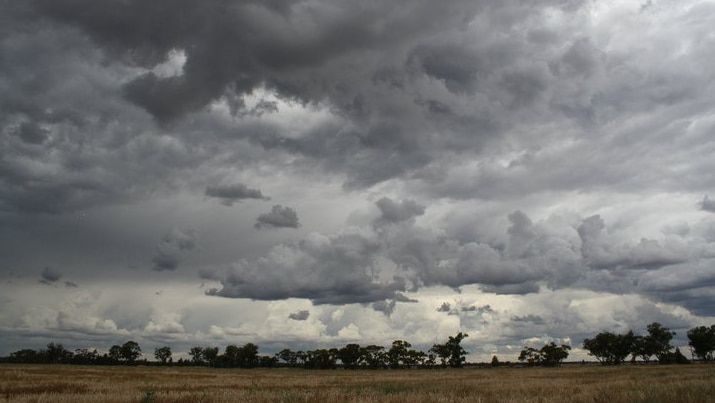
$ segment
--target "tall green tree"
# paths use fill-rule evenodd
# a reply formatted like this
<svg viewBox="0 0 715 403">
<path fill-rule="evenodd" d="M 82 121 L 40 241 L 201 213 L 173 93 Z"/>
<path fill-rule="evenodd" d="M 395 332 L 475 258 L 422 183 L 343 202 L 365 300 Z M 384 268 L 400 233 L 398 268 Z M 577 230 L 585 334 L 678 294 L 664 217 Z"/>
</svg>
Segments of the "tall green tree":
<svg viewBox="0 0 715 403">
<path fill-rule="evenodd" d="M 191 356 L 191 363 L 194 365 L 203 365 L 204 363 L 203 356 L 204 352 L 204 348 L 200 346 L 194 346 L 196 347 L 192 347 L 189 351 L 189 355 Z"/>
<path fill-rule="evenodd" d="M 120 362 L 122 359 L 122 347 L 118 345 L 115 345 L 111 346 L 108 352 L 108 356 L 110 360 L 114 363 Z"/>
<path fill-rule="evenodd" d="M 676 333 L 656 322 L 653 322 L 647 326 L 648 335 L 646 337 L 650 352 L 661 362 L 664 357 L 668 357 L 673 347 L 670 343 Z"/>
<path fill-rule="evenodd" d="M 170 360 L 172 355 L 171 348 L 168 346 L 163 346 L 165 347 L 155 348 L 154 353 L 155 359 L 159 361 L 163 364 L 165 364 Z"/>
<path fill-rule="evenodd" d="M 337 357 L 342 363 L 345 369 L 356 369 L 360 365 L 363 360 L 362 350 L 359 344 L 351 343 L 342 348 L 337 351 Z"/>
<path fill-rule="evenodd" d="M 133 363 L 142 355 L 142 351 L 138 343 L 134 341 L 128 341 L 121 346 L 121 355 L 122 359 L 129 363 Z"/>
<path fill-rule="evenodd" d="M 616 334 L 609 332 L 603 332 L 598 334 L 592 339 L 585 339 L 583 343 L 584 349 L 588 351 L 590 355 L 595 356 L 603 365 L 615 365 L 622 364 L 630 353 L 631 354 L 635 337 L 632 330 L 625 334 Z"/>
<path fill-rule="evenodd" d="M 205 363 L 210 366 L 214 366 L 216 365 L 216 361 L 219 353 L 219 348 L 217 347 L 205 347 L 202 349 L 201 356 L 202 358 Z"/>
<path fill-rule="evenodd" d="M 383 368 L 387 366 L 387 358 L 384 346 L 373 345 L 369 345 L 361 348 L 361 355 L 364 362 L 370 369 L 376 369 Z"/>
<path fill-rule="evenodd" d="M 701 360 L 708 362 L 713 361 L 715 352 L 715 324 L 709 327 L 703 326 L 696 327 L 691 329 L 686 333 L 689 340 L 689 345 L 694 356 Z"/>
<path fill-rule="evenodd" d="M 451 367 L 461 367 L 466 360 L 465 356 L 467 353 L 461 345 L 460 343 L 469 335 L 465 333 L 460 332 L 455 336 L 449 336 L 448 341 L 444 344 L 434 344 L 430 350 L 430 351 L 440 358 L 442 366 L 448 365 Z"/>
<path fill-rule="evenodd" d="M 54 364 L 63 363 L 68 363 L 71 359 L 73 354 L 69 351 L 64 348 L 62 344 L 51 342 L 46 346 L 46 349 L 40 352 L 45 356 L 45 362 Z"/>
<path fill-rule="evenodd" d="M 397 369 L 406 364 L 407 361 L 409 361 L 409 351 L 412 346 L 409 342 L 402 340 L 394 340 L 391 347 L 387 352 L 387 357 L 390 368 Z"/>
<path fill-rule="evenodd" d="M 277 353 L 276 354 L 277 359 L 278 358 L 287 364 L 291 367 L 296 367 L 298 358 L 296 352 L 286 348 Z"/>
</svg>

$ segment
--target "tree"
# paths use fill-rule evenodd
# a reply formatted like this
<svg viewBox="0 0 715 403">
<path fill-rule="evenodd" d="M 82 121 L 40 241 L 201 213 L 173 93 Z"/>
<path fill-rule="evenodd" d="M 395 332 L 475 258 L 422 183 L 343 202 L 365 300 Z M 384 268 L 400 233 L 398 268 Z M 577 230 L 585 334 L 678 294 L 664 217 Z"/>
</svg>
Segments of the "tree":
<svg viewBox="0 0 715 403">
<path fill-rule="evenodd" d="M 336 367 L 336 358 L 338 351 L 337 349 L 318 349 L 316 350 L 308 351 L 304 366 L 308 369 L 332 369 Z"/>
<path fill-rule="evenodd" d="M 622 364 L 627 356 L 631 353 L 635 337 L 631 331 L 622 335 L 607 332 L 600 333 L 593 339 L 584 339 L 583 346 L 590 354 L 594 356 L 604 365 L 615 365 Z"/>
<path fill-rule="evenodd" d="M 664 327 L 659 322 L 653 322 L 647 326 L 648 335 L 646 337 L 648 346 L 653 355 L 661 362 L 663 358 L 669 355 L 673 349 L 670 342 L 676 333 Z"/>
<path fill-rule="evenodd" d="M 121 358 L 131 364 L 138 358 L 142 355 L 141 349 L 138 343 L 134 341 L 128 341 L 121 346 Z"/>
<path fill-rule="evenodd" d="M 41 351 L 41 353 L 45 358 L 45 362 L 55 364 L 69 362 L 71 359 L 73 354 L 69 351 L 64 348 L 62 344 L 57 344 L 51 341 L 46 347 L 46 349 Z"/>
<path fill-rule="evenodd" d="M 560 366 L 563 361 L 567 358 L 569 354 L 568 352 L 572 348 L 568 345 L 563 344 L 559 346 L 552 342 L 542 347 L 540 351 L 542 358 L 542 364 L 546 366 Z"/>
<path fill-rule="evenodd" d="M 710 326 L 712 327 L 701 326 L 691 329 L 686 333 L 689 340 L 689 344 L 693 356 L 706 362 L 712 361 L 714 359 L 715 347 L 715 325 Z"/>
<path fill-rule="evenodd" d="M 172 354 L 171 350 L 169 346 L 165 346 L 160 348 L 155 348 L 154 353 L 155 359 L 159 361 L 163 364 L 166 364 L 169 359 L 171 358 Z"/>
<path fill-rule="evenodd" d="M 632 361 L 635 362 L 636 358 L 639 357 L 646 363 L 650 361 L 650 357 L 653 356 L 653 348 L 649 338 L 645 336 L 635 336 L 633 340 L 633 344 L 631 349 Z"/>
<path fill-rule="evenodd" d="M 114 345 L 110 347 L 108 355 L 110 360 L 115 363 L 116 363 L 122 360 L 122 347 L 118 345 Z"/>
<path fill-rule="evenodd" d="M 202 365 L 204 364 L 203 357 L 203 348 L 199 346 L 194 346 L 196 347 L 192 347 L 189 351 L 189 355 L 191 356 L 191 361 L 193 365 Z"/>
<path fill-rule="evenodd" d="M 401 365 L 405 365 L 409 358 L 409 351 L 412 346 L 410 343 L 403 340 L 394 340 L 391 347 L 387 352 L 387 358 L 390 368 L 396 369 L 401 367 Z"/>
<path fill-rule="evenodd" d="M 258 346 L 252 343 L 248 343 L 239 348 L 238 361 L 238 365 L 241 367 L 252 367 L 257 366 L 259 362 L 258 357 Z"/>
<path fill-rule="evenodd" d="M 659 360 L 659 364 L 688 364 L 690 363 L 686 357 L 682 354 L 679 348 L 675 348 L 675 352 L 670 352 L 662 356 Z"/>
<path fill-rule="evenodd" d="M 224 366 L 233 367 L 242 367 L 244 368 L 257 366 L 259 364 L 258 353 L 258 346 L 252 343 L 248 343 L 241 347 L 237 347 L 236 345 L 230 345 L 225 348 L 224 354 L 221 360 Z"/>
<path fill-rule="evenodd" d="M 96 349 L 91 351 L 87 349 L 76 349 L 72 358 L 72 364 L 86 365 L 95 364 L 99 359 L 99 355 Z"/>
<path fill-rule="evenodd" d="M 206 347 L 202 349 L 201 355 L 202 359 L 206 362 L 207 365 L 211 366 L 215 366 L 219 351 L 219 347 Z"/>
<path fill-rule="evenodd" d="M 292 367 L 296 366 L 298 358 L 296 353 L 289 349 L 284 349 L 277 353 L 276 352 L 276 357 L 285 362 L 288 366 Z"/>
<path fill-rule="evenodd" d="M 361 347 L 361 355 L 365 363 L 369 368 L 374 369 L 382 368 L 386 367 L 386 355 L 383 346 L 373 345 L 369 345 L 365 347 Z"/>
<path fill-rule="evenodd" d="M 553 342 L 544 345 L 540 350 L 526 346 L 521 352 L 518 358 L 519 361 L 525 362 L 530 366 L 535 366 L 539 365 L 544 366 L 560 366 L 563 361 L 567 358 L 569 354 L 568 351 L 572 348 L 568 345 L 557 345 Z"/>
<path fill-rule="evenodd" d="M 278 360 L 275 356 L 259 356 L 258 359 L 260 367 L 267 368 L 271 368 L 275 366 L 277 364 Z"/>
<path fill-rule="evenodd" d="M 500 362 L 497 356 L 495 354 L 492 358 L 491 362 L 491 366 L 493 367 L 497 367 L 500 366 Z"/>
<path fill-rule="evenodd" d="M 529 366 L 536 366 L 541 364 L 542 357 L 539 351 L 534 348 L 530 347 L 526 347 L 522 349 L 518 358 L 519 361 L 524 362 Z"/>
<path fill-rule="evenodd" d="M 455 336 L 450 336 L 446 344 L 434 344 L 430 351 L 440 358 L 442 366 L 446 366 L 447 364 L 452 367 L 461 367 L 466 360 L 465 356 L 467 353 L 460 345 L 461 341 L 466 338 L 468 334 L 460 332 Z"/>
<path fill-rule="evenodd" d="M 10 362 L 17 363 L 40 363 L 43 361 L 43 357 L 36 350 L 30 349 L 21 349 L 10 354 L 9 358 Z"/>
<path fill-rule="evenodd" d="M 345 369 L 356 369 L 360 365 L 363 360 L 362 350 L 359 344 L 351 343 L 342 348 L 337 351 L 337 357 L 342 363 Z"/>
<path fill-rule="evenodd" d="M 419 365 L 423 365 L 428 355 L 422 351 L 412 349 L 407 352 L 407 355 L 404 362 L 407 367 L 410 367 Z"/>
</svg>

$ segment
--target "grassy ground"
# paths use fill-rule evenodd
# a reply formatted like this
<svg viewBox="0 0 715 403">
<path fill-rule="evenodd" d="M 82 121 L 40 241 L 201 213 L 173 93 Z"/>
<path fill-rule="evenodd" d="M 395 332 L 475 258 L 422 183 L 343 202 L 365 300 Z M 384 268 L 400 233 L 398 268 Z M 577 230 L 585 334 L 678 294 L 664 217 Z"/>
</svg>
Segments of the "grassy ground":
<svg viewBox="0 0 715 403">
<path fill-rule="evenodd" d="M 560 368 L 497 368 L 449 370 L 363 371 L 311 371 L 292 369 L 261 369 L 253 370 L 200 368 L 67 366 L 37 365 L 0 365 L 0 401 L 27 402 L 233 402 L 241 401 L 264 402 L 530 402 L 712 402 L 715 397 L 715 365 L 601 367 L 597 366 L 572 366 Z"/>
</svg>

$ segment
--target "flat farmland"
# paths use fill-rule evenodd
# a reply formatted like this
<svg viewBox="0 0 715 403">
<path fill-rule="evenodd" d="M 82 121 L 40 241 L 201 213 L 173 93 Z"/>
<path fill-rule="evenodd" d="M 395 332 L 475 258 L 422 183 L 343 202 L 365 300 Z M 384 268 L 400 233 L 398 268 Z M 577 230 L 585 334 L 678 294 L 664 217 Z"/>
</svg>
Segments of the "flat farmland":
<svg viewBox="0 0 715 403">
<path fill-rule="evenodd" d="M 591 366 L 565 366 L 561 368 L 478 368 L 427 370 L 338 370 L 314 371 L 295 369 L 223 369 L 184 367 L 152 367 L 33 365 L 0 365 L 0 401 L 21 402 L 226 402 L 520 402 L 715 402 L 715 365 L 692 365 L 674 366 L 642 365 L 613 367 Z"/>
</svg>

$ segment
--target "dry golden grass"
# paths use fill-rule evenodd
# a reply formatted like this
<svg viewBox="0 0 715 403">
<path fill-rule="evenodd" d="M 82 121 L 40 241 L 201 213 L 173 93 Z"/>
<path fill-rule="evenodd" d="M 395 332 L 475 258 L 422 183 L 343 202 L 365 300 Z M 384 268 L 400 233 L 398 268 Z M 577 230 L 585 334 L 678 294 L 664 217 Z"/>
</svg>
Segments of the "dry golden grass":
<svg viewBox="0 0 715 403">
<path fill-rule="evenodd" d="M 311 371 L 292 369 L 226 369 L 159 367 L 98 367 L 35 365 L 0 365 L 0 401 L 23 402 L 235 402 L 239 401 L 262 402 L 590 402 L 712 402 L 715 397 L 715 366 L 701 365 L 671 366 L 625 366 L 621 367 L 573 366 L 558 368 L 497 368 L 449 370 Z"/>
</svg>

